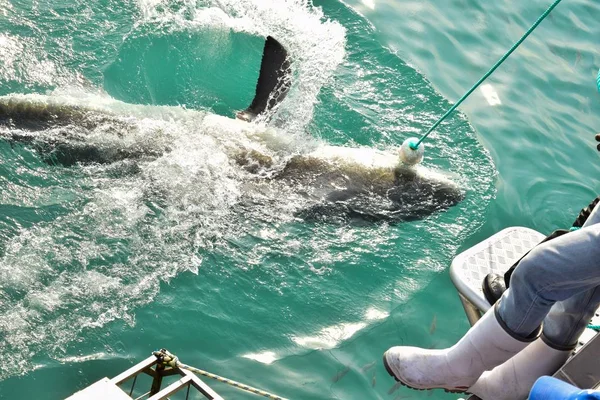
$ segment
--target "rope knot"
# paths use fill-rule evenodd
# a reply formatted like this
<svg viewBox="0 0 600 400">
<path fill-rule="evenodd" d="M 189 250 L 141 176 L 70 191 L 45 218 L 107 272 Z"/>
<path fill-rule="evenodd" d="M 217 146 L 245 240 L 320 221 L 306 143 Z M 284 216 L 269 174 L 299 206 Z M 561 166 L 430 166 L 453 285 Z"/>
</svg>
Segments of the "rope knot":
<svg viewBox="0 0 600 400">
<path fill-rule="evenodd" d="M 158 363 L 165 366 L 174 367 L 172 368 L 177 367 L 177 366 L 179 362 L 178 357 L 171 353 L 165 349 L 160 349 L 162 350 L 154 351 L 153 354 L 157 359 Z"/>
</svg>

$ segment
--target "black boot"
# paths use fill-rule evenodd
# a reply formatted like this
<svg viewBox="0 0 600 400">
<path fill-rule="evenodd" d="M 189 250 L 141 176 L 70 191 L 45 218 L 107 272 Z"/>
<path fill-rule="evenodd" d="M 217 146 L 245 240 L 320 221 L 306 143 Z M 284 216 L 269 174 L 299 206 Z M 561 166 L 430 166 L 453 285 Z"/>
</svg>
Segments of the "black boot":
<svg viewBox="0 0 600 400">
<path fill-rule="evenodd" d="M 507 270 L 503 276 L 493 273 L 488 274 L 484 279 L 482 285 L 483 292 L 486 299 L 490 305 L 494 305 L 497 300 L 499 299 L 509 286 L 510 278 L 515 269 L 521 261 L 529 252 L 528 252 Z M 545 238 L 540 244 L 553 239 L 569 232 L 568 230 L 561 229 L 557 229 Z M 587 216 L 583 216 L 585 209 L 584 209 L 577 220 L 587 218 Z"/>
<path fill-rule="evenodd" d="M 494 273 L 490 273 L 484 278 L 482 286 L 483 292 L 486 299 L 490 305 L 495 305 L 496 301 L 500 299 L 502 295 L 506 290 L 506 288 L 504 276 Z"/>
</svg>

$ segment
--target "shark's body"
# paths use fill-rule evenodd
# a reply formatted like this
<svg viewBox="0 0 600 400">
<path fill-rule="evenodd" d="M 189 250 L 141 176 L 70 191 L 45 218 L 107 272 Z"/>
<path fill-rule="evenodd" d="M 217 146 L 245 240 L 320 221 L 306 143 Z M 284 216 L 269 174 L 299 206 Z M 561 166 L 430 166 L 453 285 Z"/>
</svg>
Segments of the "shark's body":
<svg viewBox="0 0 600 400">
<path fill-rule="evenodd" d="M 186 119 L 202 119 L 204 127 L 219 127 L 216 131 L 225 132 L 228 140 L 221 140 L 229 157 L 234 163 L 248 172 L 247 176 L 257 184 L 273 181 L 282 182 L 291 187 L 297 188 L 296 192 L 309 200 L 309 205 L 297 214 L 304 218 L 314 220 L 331 220 L 396 221 L 416 219 L 450 207 L 463 199 L 464 194 L 456 184 L 443 175 L 421 167 L 406 167 L 399 163 L 397 154 L 365 148 L 317 145 L 309 149 L 281 156 L 274 160 L 272 149 L 285 143 L 285 136 L 270 129 L 259 129 L 251 120 L 264 111 L 272 108 L 284 97 L 288 87 L 281 75 L 282 63 L 287 62 L 285 55 L 264 56 L 256 97 L 251 106 L 235 119 L 174 107 L 160 107 L 153 109 L 153 118 L 165 121 L 179 118 L 184 114 Z M 68 166 L 78 163 L 111 163 L 125 159 L 153 159 L 170 152 L 169 136 L 159 131 L 147 140 L 129 140 L 128 135 L 134 136 L 141 120 L 148 119 L 148 114 L 143 112 L 145 106 L 138 106 L 112 101 L 111 106 L 43 95 L 10 95 L 0 97 L 0 137 L 12 142 L 28 143 L 53 162 Z M 265 66 L 265 60 L 277 60 L 277 74 Z M 265 53 L 282 50 L 267 39 Z M 103 142 L 104 135 L 120 138 L 121 142 Z M 205 130 L 216 139 L 223 139 L 223 132 L 216 136 L 214 128 Z"/>
</svg>

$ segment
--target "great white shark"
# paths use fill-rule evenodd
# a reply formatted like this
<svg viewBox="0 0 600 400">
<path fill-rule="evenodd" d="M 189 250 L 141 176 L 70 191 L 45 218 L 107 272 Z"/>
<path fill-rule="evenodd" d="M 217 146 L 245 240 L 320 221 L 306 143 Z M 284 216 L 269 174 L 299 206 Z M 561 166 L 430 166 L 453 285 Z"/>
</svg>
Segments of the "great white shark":
<svg viewBox="0 0 600 400">
<path fill-rule="evenodd" d="M 421 166 L 406 166 L 400 163 L 398 153 L 362 147 L 349 147 L 321 144 L 309 150 L 287 157 L 284 164 L 276 167 L 272 156 L 256 147 L 229 139 L 226 144 L 228 154 L 234 163 L 248 172 L 255 182 L 278 181 L 295 188 L 311 200 L 310 206 L 298 212 L 298 216 L 310 220 L 351 220 L 395 222 L 418 219 L 453 206 L 464 198 L 464 193 L 459 186 L 445 175 Z M 156 158 L 170 151 L 169 141 L 141 143 L 119 147 L 103 145 L 101 140 L 87 140 L 92 131 L 94 135 L 127 132 L 136 129 L 141 114 L 135 111 L 145 106 L 127 105 L 113 109 L 83 102 L 59 100 L 51 96 L 14 94 L 0 97 L 0 139 L 29 144 L 56 163 L 68 166 L 79 163 L 111 163 L 126 159 Z M 271 37 L 267 37 L 265 44 L 255 96 L 250 106 L 237 114 L 235 119 L 176 107 L 161 107 L 156 109 L 164 113 L 164 118 L 176 118 L 178 113 L 198 113 L 198 118 L 225 129 L 231 137 L 238 136 L 264 143 L 282 143 L 284 136 L 270 128 L 257 135 L 255 120 L 267 115 L 284 99 L 291 85 L 290 60 L 284 47 Z"/>
</svg>

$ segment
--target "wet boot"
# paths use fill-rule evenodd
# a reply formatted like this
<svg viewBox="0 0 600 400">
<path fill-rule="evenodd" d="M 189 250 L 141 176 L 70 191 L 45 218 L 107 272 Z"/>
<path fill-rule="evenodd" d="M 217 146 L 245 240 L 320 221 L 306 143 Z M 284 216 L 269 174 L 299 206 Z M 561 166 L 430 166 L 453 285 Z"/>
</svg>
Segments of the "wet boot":
<svg viewBox="0 0 600 400">
<path fill-rule="evenodd" d="M 540 337 L 512 358 L 490 371 L 486 371 L 468 391 L 476 395 L 483 400 L 526 400 L 535 380 L 544 375 L 553 375 L 564 363 L 569 357 L 573 349 L 562 348 L 557 349 L 544 338 Z"/>
<path fill-rule="evenodd" d="M 506 331 L 493 307 L 467 332 L 459 342 L 450 348 L 442 350 L 433 350 L 402 346 L 389 348 L 384 354 L 383 361 L 388 373 L 401 383 L 413 389 L 426 389 L 441 388 L 453 392 L 464 392 L 475 383 L 484 371 L 489 370 L 505 362 L 533 341 L 539 334 L 539 330 L 527 338 L 518 338 Z"/>
</svg>

